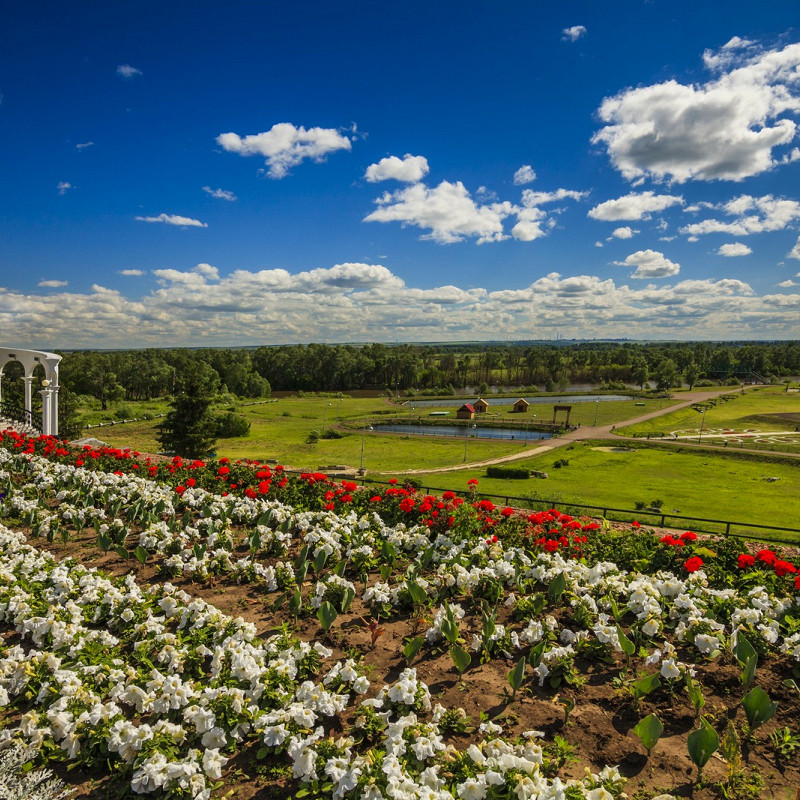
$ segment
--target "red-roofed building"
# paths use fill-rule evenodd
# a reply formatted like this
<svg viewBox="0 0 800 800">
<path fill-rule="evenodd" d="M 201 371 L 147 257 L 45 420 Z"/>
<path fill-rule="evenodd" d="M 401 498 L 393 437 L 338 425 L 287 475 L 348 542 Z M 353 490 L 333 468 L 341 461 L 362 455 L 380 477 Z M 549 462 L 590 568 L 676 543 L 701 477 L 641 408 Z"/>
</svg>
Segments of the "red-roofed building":
<svg viewBox="0 0 800 800">
<path fill-rule="evenodd" d="M 475 413 L 475 409 L 472 404 L 467 403 L 463 405 L 457 410 L 456 415 L 457 419 L 474 419 Z"/>
</svg>

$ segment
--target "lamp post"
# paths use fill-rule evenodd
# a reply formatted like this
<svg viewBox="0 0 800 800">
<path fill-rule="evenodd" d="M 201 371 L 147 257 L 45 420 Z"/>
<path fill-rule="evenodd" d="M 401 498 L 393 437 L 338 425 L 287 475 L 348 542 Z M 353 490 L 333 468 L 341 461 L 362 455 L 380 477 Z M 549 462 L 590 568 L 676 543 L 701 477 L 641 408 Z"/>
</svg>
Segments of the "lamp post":
<svg viewBox="0 0 800 800">
<path fill-rule="evenodd" d="M 594 425 L 592 425 L 596 427 L 597 423 L 599 407 L 599 397 L 597 397 L 595 402 L 596 408 L 595 412 Z"/>
<path fill-rule="evenodd" d="M 698 438 L 698 444 L 700 444 L 703 430 L 704 418 L 705 413 L 706 411 L 706 407 L 704 406 L 702 410 L 701 417 L 701 424 L 699 433 Z"/>
<path fill-rule="evenodd" d="M 465 463 L 467 459 L 467 449 L 468 439 L 470 428 L 475 429 L 476 425 L 470 425 L 468 424 L 465 429 L 465 440 L 464 453 L 463 462 Z"/>
<path fill-rule="evenodd" d="M 326 420 L 327 408 L 331 407 L 333 403 L 329 403 L 328 402 L 327 407 L 324 407 L 323 412 L 323 424 L 322 428 L 324 433 L 326 424 Z"/>
</svg>

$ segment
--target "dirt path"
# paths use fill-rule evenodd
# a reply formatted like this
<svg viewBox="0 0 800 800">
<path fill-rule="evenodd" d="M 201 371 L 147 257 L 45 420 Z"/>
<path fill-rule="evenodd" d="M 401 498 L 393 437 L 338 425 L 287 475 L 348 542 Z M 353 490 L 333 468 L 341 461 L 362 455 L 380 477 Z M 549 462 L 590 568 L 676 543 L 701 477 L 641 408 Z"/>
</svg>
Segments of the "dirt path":
<svg viewBox="0 0 800 800">
<path fill-rule="evenodd" d="M 664 408 L 646 413 L 611 425 L 578 428 L 548 440 L 546 444 L 523 450 L 516 453 L 483 461 L 466 463 L 437 468 L 408 470 L 391 473 L 398 475 L 430 474 L 474 469 L 528 458 L 578 441 L 609 440 L 616 442 L 636 441 L 641 442 L 639 438 L 618 435 L 612 431 L 617 427 L 623 427 L 643 422 L 722 395 L 734 393 L 741 390 L 725 388 L 721 389 L 689 392 L 682 395 L 683 399 Z M 750 449 L 719 445 L 700 444 L 684 440 L 662 440 L 657 441 L 678 445 L 682 447 L 699 447 L 712 450 L 754 452 Z M 800 458 L 799 453 L 782 453 L 779 455 L 793 458 Z"/>
</svg>

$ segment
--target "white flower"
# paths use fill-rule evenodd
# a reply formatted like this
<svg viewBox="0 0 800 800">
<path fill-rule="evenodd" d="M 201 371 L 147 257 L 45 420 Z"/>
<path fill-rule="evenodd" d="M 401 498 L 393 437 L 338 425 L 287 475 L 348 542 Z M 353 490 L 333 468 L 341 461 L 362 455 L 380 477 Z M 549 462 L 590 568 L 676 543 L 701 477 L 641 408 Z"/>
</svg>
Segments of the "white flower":
<svg viewBox="0 0 800 800">
<path fill-rule="evenodd" d="M 458 796 L 463 800 L 483 800 L 486 796 L 487 791 L 484 783 L 474 778 L 468 778 L 465 782 L 458 784 L 457 789 Z"/>
<path fill-rule="evenodd" d="M 206 775 L 213 780 L 217 780 L 221 778 L 221 770 L 229 760 L 219 754 L 219 749 L 206 749 L 203 758 L 203 769 Z"/>
</svg>

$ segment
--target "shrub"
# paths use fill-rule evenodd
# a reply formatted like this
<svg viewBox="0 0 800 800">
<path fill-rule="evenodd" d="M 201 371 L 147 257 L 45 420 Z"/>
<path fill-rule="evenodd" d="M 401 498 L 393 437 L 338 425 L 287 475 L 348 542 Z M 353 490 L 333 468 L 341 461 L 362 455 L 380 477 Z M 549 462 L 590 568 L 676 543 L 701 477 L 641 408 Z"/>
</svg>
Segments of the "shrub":
<svg viewBox="0 0 800 800">
<path fill-rule="evenodd" d="M 491 478 L 510 479 L 526 479 L 530 478 L 531 474 L 530 470 L 526 468 L 518 467 L 487 466 L 486 476 Z"/>
<path fill-rule="evenodd" d="M 249 433 L 251 425 L 250 421 L 243 416 L 230 411 L 215 415 L 214 419 L 216 427 L 216 436 L 223 438 L 228 438 L 245 436 Z"/>
<path fill-rule="evenodd" d="M 564 467 L 569 466 L 569 459 L 558 459 L 553 463 L 553 468 L 558 469 Z"/>
</svg>

